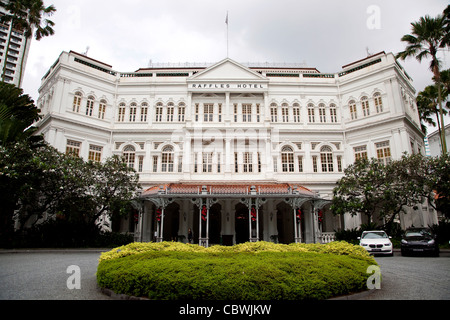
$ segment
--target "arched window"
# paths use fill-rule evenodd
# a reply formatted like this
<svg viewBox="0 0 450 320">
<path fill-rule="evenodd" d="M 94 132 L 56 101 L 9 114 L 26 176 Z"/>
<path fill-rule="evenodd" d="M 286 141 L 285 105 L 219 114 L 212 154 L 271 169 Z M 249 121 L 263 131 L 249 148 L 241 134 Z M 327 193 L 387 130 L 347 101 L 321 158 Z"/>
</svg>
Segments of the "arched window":
<svg viewBox="0 0 450 320">
<path fill-rule="evenodd" d="M 331 122 L 333 123 L 337 123 L 337 109 L 335 104 L 330 104 L 330 114 Z"/>
<path fill-rule="evenodd" d="M 159 101 L 156 105 L 155 112 L 155 121 L 158 122 L 162 122 L 163 108 L 163 104 L 160 102 Z"/>
<path fill-rule="evenodd" d="M 289 105 L 287 103 L 283 103 L 282 106 L 281 110 L 282 112 L 282 122 L 289 122 Z"/>
<path fill-rule="evenodd" d="M 363 116 L 366 117 L 370 115 L 369 102 L 368 98 L 365 96 L 361 98 L 361 102 L 362 106 Z"/>
<path fill-rule="evenodd" d="M 319 105 L 319 115 L 320 123 L 325 123 L 327 122 L 326 117 L 326 109 L 325 104 L 321 103 Z"/>
<path fill-rule="evenodd" d="M 185 120 L 185 115 L 186 107 L 184 103 L 182 102 L 178 104 L 178 122 L 184 122 Z"/>
<path fill-rule="evenodd" d="M 118 122 L 124 122 L 125 117 L 126 105 L 125 103 L 121 103 L 119 104 L 118 115 Z"/>
<path fill-rule="evenodd" d="M 282 171 L 285 172 L 294 172 L 294 154 L 293 149 L 289 146 L 284 146 L 281 151 L 282 163 Z"/>
<path fill-rule="evenodd" d="M 134 101 L 133 104 L 132 102 L 130 106 L 129 121 L 131 122 L 135 122 L 136 120 L 137 109 L 137 105 Z"/>
<path fill-rule="evenodd" d="M 162 153 L 162 172 L 174 172 L 174 150 L 172 146 L 167 146 L 163 148 Z"/>
<path fill-rule="evenodd" d="M 327 146 L 323 146 L 325 147 L 322 147 L 320 153 L 322 169 L 322 172 L 332 172 L 334 171 L 333 160 L 333 155 L 331 147 Z"/>
<path fill-rule="evenodd" d="M 376 92 L 373 97 L 374 99 L 375 104 L 376 108 L 376 112 L 379 113 L 383 112 L 383 106 L 381 94 L 378 92 Z"/>
<path fill-rule="evenodd" d="M 294 122 L 299 123 L 300 121 L 300 105 L 298 103 L 294 103 L 293 106 L 293 110 Z"/>
<path fill-rule="evenodd" d="M 349 103 L 349 107 L 352 121 L 357 119 L 357 115 L 356 102 L 353 100 L 352 99 Z"/>
<path fill-rule="evenodd" d="M 80 112 L 80 108 L 82 97 L 82 93 L 80 92 L 76 92 L 74 97 L 73 106 L 73 112 Z"/>
<path fill-rule="evenodd" d="M 123 159 L 125 164 L 130 168 L 134 168 L 135 162 L 135 149 L 133 146 L 129 145 L 130 146 L 126 146 L 123 151 Z"/>
<path fill-rule="evenodd" d="M 314 123 L 315 121 L 315 109 L 314 104 L 310 103 L 309 105 L 308 103 L 308 113 L 309 121 L 310 123 Z"/>
<path fill-rule="evenodd" d="M 89 96 L 87 101 L 86 108 L 86 115 L 88 116 L 92 116 L 94 107 L 94 102 L 95 98 L 93 96 Z"/>
<path fill-rule="evenodd" d="M 103 120 L 104 118 L 105 120 L 106 107 L 107 103 L 106 100 L 103 99 L 100 101 L 99 108 L 98 118 Z"/>
<path fill-rule="evenodd" d="M 276 103 L 272 103 L 270 106 L 271 116 L 271 122 L 278 122 L 278 107 Z"/>
<path fill-rule="evenodd" d="M 169 122 L 173 122 L 174 118 L 174 105 L 171 101 L 169 104 L 168 102 L 167 109 L 167 121 Z"/>
<path fill-rule="evenodd" d="M 140 121 L 143 122 L 147 122 L 148 110 L 148 104 L 145 102 L 144 101 L 141 105 Z"/>
</svg>

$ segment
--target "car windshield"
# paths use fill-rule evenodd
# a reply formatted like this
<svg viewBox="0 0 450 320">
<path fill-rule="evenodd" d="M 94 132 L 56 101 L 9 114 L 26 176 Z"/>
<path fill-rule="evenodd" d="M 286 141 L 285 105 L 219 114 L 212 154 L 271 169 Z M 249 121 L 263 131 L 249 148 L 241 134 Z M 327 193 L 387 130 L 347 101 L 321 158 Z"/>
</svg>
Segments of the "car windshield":
<svg viewBox="0 0 450 320">
<path fill-rule="evenodd" d="M 388 238 L 387 234 L 385 232 L 381 231 L 379 232 L 371 232 L 363 233 L 362 235 L 362 239 L 373 239 Z"/>
<path fill-rule="evenodd" d="M 405 237 L 421 237 L 425 236 L 430 237 L 431 235 L 430 231 L 429 231 L 425 229 L 414 229 L 412 230 L 407 230 L 405 233 Z"/>
</svg>

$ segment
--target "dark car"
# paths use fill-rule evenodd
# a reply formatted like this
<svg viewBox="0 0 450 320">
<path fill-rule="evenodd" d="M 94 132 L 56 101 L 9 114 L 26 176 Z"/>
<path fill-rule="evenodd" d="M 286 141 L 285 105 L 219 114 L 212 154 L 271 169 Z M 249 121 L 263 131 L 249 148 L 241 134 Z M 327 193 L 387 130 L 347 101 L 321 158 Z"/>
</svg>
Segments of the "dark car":
<svg viewBox="0 0 450 320">
<path fill-rule="evenodd" d="M 439 256 L 439 247 L 437 242 L 436 237 L 433 233 L 430 228 L 408 228 L 402 237 L 401 244 L 401 252 L 402 256 L 414 254 L 430 254 L 434 256 Z"/>
</svg>

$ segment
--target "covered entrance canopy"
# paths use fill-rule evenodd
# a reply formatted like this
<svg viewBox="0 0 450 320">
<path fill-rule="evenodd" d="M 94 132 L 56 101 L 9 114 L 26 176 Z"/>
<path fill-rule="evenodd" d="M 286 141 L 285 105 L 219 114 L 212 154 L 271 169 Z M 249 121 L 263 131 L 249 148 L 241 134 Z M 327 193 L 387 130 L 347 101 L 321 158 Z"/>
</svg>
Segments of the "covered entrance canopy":
<svg viewBox="0 0 450 320">
<path fill-rule="evenodd" d="M 271 228 L 277 230 L 277 217 L 273 218 L 274 204 L 282 202 L 290 206 L 291 212 L 286 220 L 291 221 L 292 240 L 296 242 L 302 242 L 302 232 L 306 227 L 313 237 L 315 243 L 320 235 L 320 217 L 319 210 L 330 201 L 328 200 L 320 199 L 317 194 L 302 186 L 293 184 L 283 183 L 238 184 L 229 183 L 225 184 L 217 183 L 198 184 L 186 183 L 172 183 L 150 187 L 141 194 L 141 201 L 154 204 L 153 229 L 156 241 L 168 240 L 164 237 L 166 210 L 173 203 L 183 203 L 182 214 L 179 218 L 182 223 L 178 224 L 180 234 L 187 234 L 187 230 L 193 228 L 197 230 L 198 244 L 208 247 L 210 243 L 210 228 L 217 229 L 216 224 L 221 223 L 221 230 L 229 230 L 223 233 L 222 237 L 231 236 L 237 237 L 237 226 L 230 226 L 240 218 L 239 230 L 242 230 L 242 221 L 248 224 L 247 241 L 253 242 L 261 240 L 261 233 Z M 212 209 L 216 204 L 227 212 L 234 211 L 235 217 L 230 220 L 228 212 L 226 218 L 215 218 L 210 215 L 221 210 Z M 265 212 L 265 222 L 261 221 L 261 211 Z M 239 214 L 233 210 L 233 206 L 239 206 Z M 308 226 L 302 225 L 302 221 L 308 221 Z M 141 213 L 141 227 L 143 216 Z"/>
</svg>

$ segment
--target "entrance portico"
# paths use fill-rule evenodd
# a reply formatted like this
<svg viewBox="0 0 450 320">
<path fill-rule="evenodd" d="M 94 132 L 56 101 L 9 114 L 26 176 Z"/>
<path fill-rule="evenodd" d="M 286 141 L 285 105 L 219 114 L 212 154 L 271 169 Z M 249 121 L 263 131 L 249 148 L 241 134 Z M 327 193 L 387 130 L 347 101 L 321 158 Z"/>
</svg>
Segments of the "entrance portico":
<svg viewBox="0 0 450 320">
<path fill-rule="evenodd" d="M 321 242 L 321 223 L 319 213 L 330 201 L 321 199 L 313 192 L 299 185 L 287 184 L 259 184 L 255 185 L 233 184 L 186 184 L 181 183 L 155 186 L 148 189 L 142 193 L 141 198 L 143 205 L 135 236 L 137 241 L 187 241 L 188 228 L 192 230 L 194 242 L 206 247 L 212 244 L 232 245 L 238 243 L 250 241 L 255 242 L 260 240 L 286 243 L 297 242 Z"/>
</svg>

